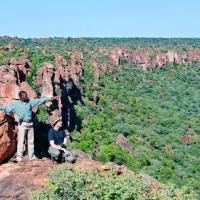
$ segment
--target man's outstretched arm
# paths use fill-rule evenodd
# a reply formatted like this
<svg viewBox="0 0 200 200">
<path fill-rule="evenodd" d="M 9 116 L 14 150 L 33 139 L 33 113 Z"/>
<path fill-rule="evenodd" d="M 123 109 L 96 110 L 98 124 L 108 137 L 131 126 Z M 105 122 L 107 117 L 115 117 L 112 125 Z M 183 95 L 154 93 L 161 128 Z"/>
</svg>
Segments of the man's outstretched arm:
<svg viewBox="0 0 200 200">
<path fill-rule="evenodd" d="M 11 113 L 14 112 L 15 109 L 13 103 L 10 103 L 12 104 L 1 106 L 0 107 L 0 111 L 3 111 L 7 113 Z"/>
<path fill-rule="evenodd" d="M 54 99 L 58 100 L 59 97 L 55 96 L 56 97 L 47 97 L 36 99 L 31 99 L 30 102 L 32 107 L 38 106 L 45 103 Z"/>
<path fill-rule="evenodd" d="M 53 98 L 49 97 L 45 97 L 43 98 L 35 99 L 31 99 L 30 102 L 32 107 L 38 106 L 47 102 L 51 100 Z"/>
</svg>

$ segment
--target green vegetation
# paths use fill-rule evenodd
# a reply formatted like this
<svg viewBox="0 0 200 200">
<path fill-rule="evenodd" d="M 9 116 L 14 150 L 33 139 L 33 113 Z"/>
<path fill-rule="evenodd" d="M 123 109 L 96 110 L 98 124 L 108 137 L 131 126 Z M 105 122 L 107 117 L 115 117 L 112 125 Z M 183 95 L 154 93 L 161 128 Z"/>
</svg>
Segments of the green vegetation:
<svg viewBox="0 0 200 200">
<path fill-rule="evenodd" d="M 38 121 L 41 122 L 45 122 L 48 118 L 47 108 L 43 105 L 40 105 L 39 108 L 37 115 Z"/>
<path fill-rule="evenodd" d="M 16 47 L 11 51 L 4 51 L 0 52 L 0 66 L 3 65 L 8 65 L 10 63 L 10 59 L 16 57 L 14 58 L 18 58 L 22 55 L 23 49 L 18 47 Z"/>
<path fill-rule="evenodd" d="M 39 93 L 39 88 L 36 84 L 35 81 L 37 77 L 37 72 L 40 67 L 42 67 L 45 62 L 53 63 L 54 61 L 54 56 L 49 52 L 51 51 L 47 51 L 44 53 L 41 52 L 41 49 L 37 48 L 33 48 L 35 49 L 29 49 L 28 54 L 30 60 L 32 64 L 32 66 L 27 76 L 26 75 L 26 80 L 37 93 Z"/>
<path fill-rule="evenodd" d="M 155 189 L 151 187 L 142 174 L 135 175 L 125 174 L 117 175 L 116 171 L 114 170 L 106 174 L 106 175 L 101 172 L 88 170 L 76 171 L 68 167 L 63 167 L 61 168 L 57 168 L 51 171 L 50 175 L 51 179 L 49 182 L 49 189 L 38 192 L 32 194 L 31 199 L 34 200 L 55 200 L 53 199 L 62 200 L 76 200 L 80 199 L 97 200 L 136 200 L 146 200 L 155 199 L 159 200 L 169 199 L 180 200 L 195 199 L 194 194 L 189 192 L 187 189 L 183 188 L 180 190 L 178 190 L 172 185 L 164 187 L 161 189 Z"/>
<path fill-rule="evenodd" d="M 102 78 L 95 89 L 99 92 L 100 102 L 95 106 L 86 101 L 86 106 L 76 105 L 76 114 L 83 120 L 81 132 L 75 131 L 71 134 L 73 139 L 72 147 L 80 149 L 90 154 L 94 158 L 104 162 L 112 161 L 118 164 L 124 164 L 131 170 L 144 172 L 153 176 L 161 182 L 166 183 L 173 183 L 179 186 L 187 186 L 198 191 L 200 184 L 200 161 L 199 157 L 200 147 L 200 128 L 199 123 L 200 113 L 199 92 L 200 86 L 199 82 L 200 72 L 198 64 L 183 66 L 174 64 L 165 66 L 162 70 L 156 69 L 146 72 L 134 66 L 123 65 L 115 68 L 113 72 Z M 115 137 L 121 133 L 128 138 L 136 152 L 134 155 L 130 154 L 124 149 L 115 143 Z M 191 135 L 193 139 L 190 143 L 184 144 L 181 138 L 185 135 Z M 87 90 L 82 83 L 82 91 Z"/>
<path fill-rule="evenodd" d="M 13 57 L 19 57 L 25 47 L 32 65 L 32 67 L 26 79 L 33 88 L 39 95 L 39 88 L 35 82 L 37 75 L 37 70 L 46 62 L 54 63 L 53 51 L 65 57 L 70 63 L 70 52 L 77 50 L 83 53 L 85 60 L 83 68 L 84 72 L 79 88 L 84 97 L 85 106 L 80 103 L 73 105 L 76 112 L 77 121 L 79 119 L 82 125 L 76 128 L 71 134 L 72 138 L 71 148 L 78 148 L 89 154 L 95 159 L 104 162 L 112 161 L 116 163 L 125 165 L 131 170 L 138 172 L 144 172 L 158 179 L 161 183 L 170 184 L 174 184 L 178 187 L 186 187 L 200 194 L 200 127 L 199 123 L 200 115 L 200 63 L 192 63 L 189 65 L 167 64 L 161 69 L 156 68 L 149 71 L 144 71 L 136 66 L 127 64 L 126 60 L 120 59 L 120 66 L 110 66 L 114 69 L 106 74 L 100 73 L 100 79 L 98 83 L 93 80 L 93 75 L 94 71 L 89 62 L 95 60 L 108 63 L 108 55 L 98 55 L 98 48 L 103 47 L 110 49 L 117 46 L 126 47 L 133 51 L 139 46 L 148 47 L 153 47 L 161 49 L 164 54 L 170 49 L 181 51 L 187 51 L 190 47 L 200 48 L 200 39 L 164 39 L 128 38 L 124 39 L 106 38 L 102 39 L 98 38 L 76 38 L 78 39 L 68 38 L 28 39 L 8 38 L 8 40 L 4 40 L 0 37 L 0 43 L 6 46 L 9 42 L 13 42 L 17 45 L 11 52 L 0 52 L 0 64 L 6 64 Z M 130 142 L 134 149 L 135 154 L 129 154 L 127 150 L 116 144 L 115 140 L 119 134 L 123 134 Z M 46 108 L 40 108 L 38 117 L 40 121 L 45 121 L 46 117 Z M 99 100 L 96 105 L 93 101 L 94 90 L 98 92 Z M 193 139 L 185 144 L 182 137 L 188 135 Z M 93 58 L 91 52 L 94 52 L 95 58 Z M 61 94 L 61 91 L 56 91 L 57 94 Z M 152 57 L 155 56 L 152 52 Z"/>
</svg>

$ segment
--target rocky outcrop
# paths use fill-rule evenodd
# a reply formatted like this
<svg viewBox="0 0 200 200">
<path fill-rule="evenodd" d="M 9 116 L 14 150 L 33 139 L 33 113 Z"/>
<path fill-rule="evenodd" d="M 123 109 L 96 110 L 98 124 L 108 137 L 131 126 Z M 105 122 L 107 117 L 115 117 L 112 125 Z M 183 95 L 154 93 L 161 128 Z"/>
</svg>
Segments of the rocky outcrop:
<svg viewBox="0 0 200 200">
<path fill-rule="evenodd" d="M 69 66 L 69 70 L 70 78 L 73 80 L 74 84 L 78 86 L 80 81 L 80 79 L 82 76 L 82 66 L 84 58 L 82 53 L 81 53 L 77 51 L 73 53 L 72 52 L 71 58 L 71 62 Z"/>
<path fill-rule="evenodd" d="M 116 140 L 116 144 L 120 145 L 121 147 L 127 150 L 130 154 L 134 154 L 134 150 L 132 145 L 128 140 L 128 139 L 124 137 L 125 136 L 121 134 L 117 136 Z"/>
<path fill-rule="evenodd" d="M 9 51 L 12 50 L 15 46 L 15 44 L 13 43 L 9 43 L 7 47 Z"/>
<path fill-rule="evenodd" d="M 129 53 L 127 52 L 125 48 L 116 47 L 118 48 L 113 48 L 109 53 L 108 55 L 112 64 L 115 65 L 119 65 L 121 57 L 122 58 L 127 58 L 129 57 Z"/>
<path fill-rule="evenodd" d="M 0 77 L 1 75 L 0 83 L 0 105 L 6 105 L 12 102 L 17 99 L 19 99 L 19 95 L 18 97 L 19 92 L 23 90 L 27 92 L 27 93 L 30 98 L 35 98 L 36 96 L 35 92 L 33 90 L 28 84 L 28 83 L 24 81 L 30 65 L 28 58 L 24 55 L 21 59 L 22 60 L 13 58 L 10 61 L 9 65 L 4 65 L 0 67 Z M 1 112 L 0 115 L 0 163 L 4 162 L 14 154 L 16 150 L 16 145 L 17 129 L 15 125 L 15 119 L 10 115 Z M 14 48 L 14 46 L 10 44 L 10 49 Z"/>
<path fill-rule="evenodd" d="M 48 173 L 49 169 L 56 167 L 69 166 L 73 168 L 73 170 L 83 170 L 87 169 L 101 171 L 106 175 L 110 171 L 114 169 L 116 174 L 119 175 L 123 173 L 127 173 L 131 176 L 134 176 L 136 174 L 134 172 L 130 171 L 124 166 L 120 166 L 113 163 L 109 163 L 103 164 L 97 161 L 85 159 L 81 159 L 73 165 L 71 164 L 65 163 L 57 165 L 48 160 L 37 160 L 39 161 L 26 162 L 21 165 L 17 165 L 12 163 L 8 163 L 0 166 L 0 199 L 16 199 L 25 200 L 29 198 L 30 193 L 43 188 L 47 188 L 48 186 L 47 182 L 49 178 Z M 144 179 L 153 189 L 158 190 L 165 187 L 153 178 L 146 174 L 142 174 Z"/>
<path fill-rule="evenodd" d="M 27 75 L 28 71 L 31 66 L 31 64 L 28 58 L 24 56 L 18 59 L 13 58 L 11 59 L 10 60 L 8 65 L 4 65 L 0 67 L 0 72 L 1 78 L 0 83 L 7 83 L 18 84 L 24 81 L 25 81 L 25 76 Z"/>
<path fill-rule="evenodd" d="M 0 45 L 0 52 L 4 50 L 4 46 L 2 45 Z"/>
<path fill-rule="evenodd" d="M 99 81 L 99 70 L 97 62 L 91 62 L 92 67 L 93 65 L 94 71 L 94 81 Z"/>
<path fill-rule="evenodd" d="M 18 95 L 19 91 L 23 90 L 27 91 L 29 97 L 32 98 L 36 97 L 36 95 L 32 88 L 29 86 L 27 82 L 25 82 L 25 76 L 27 75 L 29 67 L 30 67 L 30 62 L 27 57 L 23 57 L 22 60 L 18 60 L 14 58 L 11 59 L 9 65 L 4 65 L 0 67 L 0 77 L 1 75 L 0 84 L 0 105 L 6 105 L 6 104 L 11 102 L 14 100 L 19 98 Z"/>
<path fill-rule="evenodd" d="M 38 161 L 34 161 L 30 162 L 26 161 L 21 165 L 17 165 L 12 163 L 8 163 L 0 166 L 0 199 L 18 199 L 25 200 L 29 198 L 29 193 L 47 186 L 48 174 L 48 170 L 58 165 L 54 164 L 49 160 L 40 160 Z M 66 163 L 61 164 L 58 166 L 73 166 L 74 170 L 88 169 L 105 171 L 109 171 L 112 169 L 116 169 L 117 173 L 122 173 L 128 170 L 123 166 L 119 166 L 113 163 L 102 164 L 100 162 L 89 159 L 80 159 L 73 165 Z"/>
<path fill-rule="evenodd" d="M 81 53 L 77 52 L 75 52 L 75 53 L 71 55 L 71 61 L 69 65 L 66 60 L 61 56 L 57 54 L 54 54 L 55 58 L 55 63 L 54 65 L 50 63 L 46 63 L 39 69 L 37 78 L 36 83 L 40 86 L 41 90 L 41 96 L 53 96 L 58 90 L 62 90 L 66 83 L 70 80 L 72 80 L 75 85 L 79 85 L 79 82 L 82 75 L 82 67 L 83 57 Z"/>
<path fill-rule="evenodd" d="M 0 67 L 0 74 L 1 76 L 0 83 L 8 83 L 17 84 L 19 81 L 20 83 L 19 72 L 15 66 L 5 65 L 4 65 Z"/>
<path fill-rule="evenodd" d="M 108 71 L 109 67 L 107 63 L 101 63 L 100 65 L 100 69 L 104 74 Z"/>
<path fill-rule="evenodd" d="M 160 52 L 164 49 L 158 49 L 151 47 L 139 47 L 134 51 L 129 50 L 123 47 L 116 47 L 111 50 L 99 49 L 97 53 L 99 54 L 102 53 L 102 55 L 108 55 L 109 58 L 109 66 L 97 64 L 102 67 L 102 71 L 108 71 L 108 69 L 112 67 L 110 65 L 114 65 L 118 66 L 120 63 L 120 59 L 126 60 L 127 63 L 133 64 L 140 67 L 145 70 L 146 70 L 157 67 L 162 68 L 165 64 L 170 63 L 186 64 L 190 63 L 193 61 L 200 61 L 200 48 L 191 48 L 186 51 L 178 51 L 170 49 L 165 53 Z"/>
<path fill-rule="evenodd" d="M 15 45 L 14 43 L 10 43 L 6 46 L 8 47 L 4 47 L 3 45 L 0 45 L 0 52 L 3 51 L 10 51 L 14 49 Z"/>
<path fill-rule="evenodd" d="M 50 63 L 44 63 L 43 67 L 42 67 L 38 70 L 37 77 L 38 77 L 36 81 L 37 85 L 41 88 L 40 94 L 41 92 L 41 96 L 45 97 L 46 96 L 53 96 L 54 92 L 53 88 L 54 74 L 54 66 Z M 54 82 L 57 83 L 57 81 Z"/>
<path fill-rule="evenodd" d="M 193 136 L 191 135 L 185 135 L 183 136 L 182 137 L 182 142 L 185 144 L 191 144 L 189 143 L 193 140 Z"/>
<path fill-rule="evenodd" d="M 16 58 L 12 58 L 10 61 L 10 66 L 14 68 L 15 68 L 19 75 L 20 80 L 23 81 L 25 80 L 25 76 L 27 75 L 29 70 L 31 67 L 31 63 L 26 54 L 23 54 L 25 55 L 17 59 Z"/>
<path fill-rule="evenodd" d="M 28 84 L 27 82 L 23 82 L 19 84 L 18 85 L 10 83 L 1 84 L 0 82 L 0 99 L 2 105 L 3 103 L 3 98 L 10 99 L 12 100 L 10 101 L 17 99 L 19 99 L 19 95 L 18 97 L 19 92 L 23 90 L 27 92 L 28 96 L 31 98 L 35 98 L 36 96 L 35 92 L 33 90 Z"/>
<path fill-rule="evenodd" d="M 13 156 L 16 151 L 16 149 L 17 127 L 13 124 L 15 124 L 15 120 L 12 116 L 1 112 L 0 115 L 0 163 L 1 163 L 5 161 L 9 158 Z M 17 99 L 18 99 L 18 95 L 19 91 L 23 90 L 27 91 L 28 95 L 30 98 L 34 98 L 36 95 L 34 91 L 32 89 L 26 82 L 23 82 L 18 85 L 10 83 L 5 83 L 7 84 L 0 83 L 0 105 L 6 105 L 12 102 Z"/>
<path fill-rule="evenodd" d="M 43 160 L 45 161 L 36 161 L 28 163 L 23 163 L 23 165 L 16 165 L 16 163 L 8 163 L 0 166 L 0 199 L 4 199 L 4 200 L 8 199 L 12 200 L 16 199 L 25 200 L 29 199 L 29 195 L 31 191 L 35 191 L 37 189 L 47 186 L 47 183 L 45 182 L 48 178 L 48 169 L 52 168 L 54 165 L 53 163 L 47 160 Z"/>
<path fill-rule="evenodd" d="M 15 125 L 15 121 L 13 117 L 2 112 L 0 112 L 0 164 L 5 161 L 12 157 L 16 150 L 16 145 L 17 129 Z"/>
<path fill-rule="evenodd" d="M 70 90 L 74 90 L 75 95 L 79 94 L 78 89 L 79 83 L 82 76 L 82 71 L 83 57 L 82 53 L 78 52 L 74 52 L 71 56 L 70 61 L 67 62 L 65 58 L 61 56 L 56 53 L 54 53 L 55 60 L 55 64 L 48 63 L 44 63 L 44 64 L 38 71 L 38 75 L 36 81 L 37 85 L 41 88 L 40 89 L 41 96 L 53 96 L 57 95 L 62 97 L 58 100 L 58 105 L 51 109 L 57 109 L 60 114 L 62 114 L 63 120 L 63 126 L 64 128 L 68 128 L 71 122 L 71 114 L 69 106 L 72 102 L 72 100 L 69 96 Z"/>
<path fill-rule="evenodd" d="M 75 156 L 76 154 L 76 161 L 80 162 L 78 161 L 82 160 L 92 160 L 91 156 L 90 156 L 84 152 L 80 150 L 76 149 L 78 150 L 72 150 L 72 152 Z"/>
<path fill-rule="evenodd" d="M 44 63 L 43 67 L 39 68 L 38 75 L 36 82 L 40 88 L 41 96 L 52 96 L 56 95 L 63 96 L 67 90 L 68 85 L 67 84 L 71 82 L 78 87 L 80 79 L 82 75 L 82 69 L 83 55 L 79 52 L 74 52 L 71 56 L 70 62 L 69 63 L 61 56 L 57 54 L 54 54 L 55 58 L 55 64 L 48 63 Z M 25 90 L 30 98 L 35 98 L 36 96 L 35 92 L 32 89 L 24 80 L 29 71 L 31 64 L 25 52 L 22 57 L 18 59 L 13 58 L 9 61 L 8 65 L 1 66 L 0 70 L 0 74 L 2 78 L 0 81 L 0 105 L 6 105 L 19 98 L 18 95 L 20 90 Z M 0 156 L 0 161 L 2 162 L 9 157 L 15 153 L 16 149 L 16 136 L 10 145 L 3 145 L 2 150 Z M 62 103 L 60 98 L 58 101 L 58 106 L 55 111 L 58 111 L 61 115 L 61 111 L 68 117 L 63 119 L 67 121 L 68 124 L 70 120 L 68 116 L 70 112 L 66 105 L 62 110 Z M 4 138 L 7 136 L 9 139 L 10 132 L 6 129 L 2 133 Z M 10 122 L 5 120 L 5 124 L 8 125 Z M 14 126 L 13 132 L 17 132 Z"/>
<path fill-rule="evenodd" d="M 158 67 L 160 67 L 164 66 L 165 63 L 166 65 L 167 57 L 165 54 L 161 53 L 156 56 L 155 64 L 154 65 Z"/>
</svg>

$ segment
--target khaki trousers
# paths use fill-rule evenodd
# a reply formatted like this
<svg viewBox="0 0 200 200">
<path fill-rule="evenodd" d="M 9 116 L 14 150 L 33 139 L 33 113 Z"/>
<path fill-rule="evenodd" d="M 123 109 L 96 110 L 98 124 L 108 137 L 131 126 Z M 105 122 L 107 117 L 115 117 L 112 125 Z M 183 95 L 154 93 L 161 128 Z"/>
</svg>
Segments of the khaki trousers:
<svg viewBox="0 0 200 200">
<path fill-rule="evenodd" d="M 61 151 L 50 146 L 48 152 L 51 156 L 51 159 L 56 159 L 58 162 L 59 156 L 61 160 L 65 162 L 73 163 L 75 161 L 75 157 L 73 156 L 71 152 L 69 153 L 71 154 L 67 155 Z"/>
<path fill-rule="evenodd" d="M 22 158 L 24 149 L 24 143 L 26 135 L 27 135 L 28 147 L 28 155 L 30 160 L 34 155 L 34 134 L 33 123 L 30 123 L 22 122 L 21 125 L 18 126 L 19 131 L 18 132 L 17 150 L 17 158 Z"/>
</svg>

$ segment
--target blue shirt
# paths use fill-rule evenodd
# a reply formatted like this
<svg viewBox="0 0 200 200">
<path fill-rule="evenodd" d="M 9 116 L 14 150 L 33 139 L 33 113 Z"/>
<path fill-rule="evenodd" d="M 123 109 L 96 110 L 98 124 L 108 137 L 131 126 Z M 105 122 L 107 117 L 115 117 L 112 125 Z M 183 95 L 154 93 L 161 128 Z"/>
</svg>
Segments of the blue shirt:
<svg viewBox="0 0 200 200">
<path fill-rule="evenodd" d="M 54 142 L 54 144 L 59 145 L 61 145 L 62 147 L 64 140 L 65 137 L 66 139 L 66 134 L 64 130 L 61 130 L 57 131 L 53 128 L 51 128 L 48 133 L 48 138 L 49 142 L 53 140 Z"/>
<path fill-rule="evenodd" d="M 17 114 L 18 120 L 22 119 L 20 120 L 28 121 L 32 120 L 32 108 L 36 106 L 38 106 L 50 100 L 52 98 L 50 97 L 44 97 L 46 98 L 35 99 L 31 99 L 27 102 L 23 102 L 19 100 L 16 101 L 8 105 L 4 106 L 0 106 L 0 110 L 1 110 L 8 113 L 13 113 L 15 112 Z"/>
</svg>

